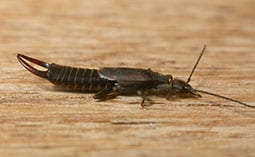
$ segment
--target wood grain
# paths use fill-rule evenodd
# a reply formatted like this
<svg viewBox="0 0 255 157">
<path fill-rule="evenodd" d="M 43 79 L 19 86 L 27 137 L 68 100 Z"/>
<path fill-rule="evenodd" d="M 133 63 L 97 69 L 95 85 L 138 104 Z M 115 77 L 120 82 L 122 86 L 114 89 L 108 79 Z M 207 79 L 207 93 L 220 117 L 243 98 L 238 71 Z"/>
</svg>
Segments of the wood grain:
<svg viewBox="0 0 255 157">
<path fill-rule="evenodd" d="M 170 101 L 154 97 L 156 103 L 144 110 L 139 107 L 140 97 L 120 97 L 114 100 L 103 102 L 98 102 L 93 99 L 91 94 L 66 92 L 57 90 L 47 81 L 34 76 L 28 72 L 17 62 L 16 53 L 23 53 L 46 61 L 73 66 L 93 68 L 109 66 L 114 66 L 148 68 L 167 74 L 172 74 L 176 77 L 186 79 L 204 44 L 207 44 L 208 48 L 191 82 L 194 87 L 228 96 L 255 105 L 255 20 L 255 2 L 251 0 L 217 0 L 213 1 L 207 0 L 194 1 L 184 0 L 141 0 L 137 1 L 121 0 L 96 1 L 70 0 L 0 0 L 0 65 L 0 156 L 8 157 L 17 156 L 144 156 L 227 156 L 235 157 L 244 156 L 255 156 L 255 110 L 230 102 L 207 96 L 200 99 L 186 99 Z"/>
</svg>

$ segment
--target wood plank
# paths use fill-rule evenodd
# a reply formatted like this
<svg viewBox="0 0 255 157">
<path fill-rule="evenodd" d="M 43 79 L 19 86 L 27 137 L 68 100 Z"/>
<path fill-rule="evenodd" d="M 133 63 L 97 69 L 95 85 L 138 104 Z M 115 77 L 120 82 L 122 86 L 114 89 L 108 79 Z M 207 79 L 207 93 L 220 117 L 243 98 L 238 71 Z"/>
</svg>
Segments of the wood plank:
<svg viewBox="0 0 255 157">
<path fill-rule="evenodd" d="M 217 93 L 255 105 L 255 42 L 255 4 L 254 0 L 221 1 L 157 0 L 159 1 L 148 0 L 132 1 L 126 0 L 116 1 L 50 0 L 39 1 L 35 0 L 0 0 L 0 52 L 1 56 L 0 95 L 0 156 L 106 156 L 251 156 L 255 156 L 255 110 L 240 105 L 216 98 L 205 96 L 200 99 L 184 99 L 173 101 L 169 101 L 159 98 L 153 98 L 156 103 L 144 110 L 139 107 L 140 97 L 120 97 L 111 101 L 99 102 L 95 101 L 90 94 L 66 92 L 55 89 L 52 84 L 29 73 L 17 62 L 16 53 L 22 53 L 50 62 L 79 67 L 95 68 L 108 66 L 149 68 L 162 73 L 171 74 L 182 79 L 187 79 L 192 67 L 205 43 L 208 47 L 192 79 L 191 83 L 194 87 Z"/>
</svg>

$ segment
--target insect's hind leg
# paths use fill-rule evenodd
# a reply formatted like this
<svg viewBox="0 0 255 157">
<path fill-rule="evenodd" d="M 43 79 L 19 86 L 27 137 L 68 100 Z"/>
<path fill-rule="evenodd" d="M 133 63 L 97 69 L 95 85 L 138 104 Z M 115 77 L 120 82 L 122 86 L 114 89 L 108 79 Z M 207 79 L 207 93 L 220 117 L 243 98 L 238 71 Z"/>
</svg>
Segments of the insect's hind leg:
<svg viewBox="0 0 255 157">
<path fill-rule="evenodd" d="M 94 99 L 98 99 L 99 101 L 103 101 L 107 100 L 112 99 L 122 94 L 120 93 L 122 92 L 116 91 L 115 90 L 111 88 L 107 88 L 105 89 L 100 91 L 96 93 L 93 97 Z"/>
<path fill-rule="evenodd" d="M 108 94 L 112 92 L 112 89 L 106 89 L 102 90 L 96 93 L 93 97 L 95 99 L 101 99 L 105 98 Z"/>
<path fill-rule="evenodd" d="M 112 99 L 122 94 L 122 92 L 118 90 L 118 87 L 110 87 L 112 88 L 107 88 L 100 91 L 96 93 L 93 97 L 95 99 L 99 99 L 97 100 L 102 101 Z"/>
</svg>

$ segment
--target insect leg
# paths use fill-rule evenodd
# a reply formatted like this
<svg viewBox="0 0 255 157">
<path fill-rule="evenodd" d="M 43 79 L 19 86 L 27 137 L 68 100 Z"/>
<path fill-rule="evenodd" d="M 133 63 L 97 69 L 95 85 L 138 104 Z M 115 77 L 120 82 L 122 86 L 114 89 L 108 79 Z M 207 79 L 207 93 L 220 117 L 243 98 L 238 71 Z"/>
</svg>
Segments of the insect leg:
<svg viewBox="0 0 255 157">
<path fill-rule="evenodd" d="M 107 95 L 113 92 L 112 88 L 109 88 L 102 90 L 96 93 L 93 97 L 95 99 L 103 99 L 107 97 Z"/>
<path fill-rule="evenodd" d="M 142 97 L 142 101 L 140 105 L 141 105 L 142 109 L 143 108 L 147 105 L 143 104 L 145 103 L 145 100 L 149 102 L 150 105 L 153 103 L 151 99 L 148 98 L 148 91 L 147 90 L 141 91 L 143 90 L 139 90 L 138 89 L 137 94 Z"/>
<path fill-rule="evenodd" d="M 117 84 L 115 83 L 114 85 L 104 89 L 96 93 L 94 96 L 95 99 L 98 99 L 102 101 L 105 100 L 112 99 L 122 94 L 123 92 L 121 91 L 121 87 Z"/>
<path fill-rule="evenodd" d="M 98 99 L 99 101 L 103 101 L 111 99 L 113 99 L 118 96 L 122 94 L 121 92 L 117 92 L 112 90 L 113 89 L 108 89 L 106 90 L 100 91 L 94 95 L 94 99 Z"/>
</svg>

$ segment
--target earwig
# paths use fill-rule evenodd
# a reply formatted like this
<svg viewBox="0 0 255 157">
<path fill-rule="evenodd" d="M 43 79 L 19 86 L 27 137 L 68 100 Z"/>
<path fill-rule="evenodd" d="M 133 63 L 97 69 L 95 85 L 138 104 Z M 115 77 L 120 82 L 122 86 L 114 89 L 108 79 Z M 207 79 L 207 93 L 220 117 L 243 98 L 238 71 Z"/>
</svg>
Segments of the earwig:
<svg viewBox="0 0 255 157">
<path fill-rule="evenodd" d="M 105 100 L 114 98 L 121 95 L 125 96 L 132 95 L 137 95 L 142 97 L 141 107 L 144 107 L 144 101 L 148 99 L 149 96 L 155 96 L 164 97 L 168 99 L 174 98 L 178 98 L 201 97 L 200 93 L 209 95 L 223 99 L 240 104 L 247 107 L 255 108 L 255 106 L 247 104 L 238 100 L 230 98 L 206 91 L 195 89 L 188 83 L 191 81 L 192 76 L 195 71 L 200 60 L 206 49 L 206 44 L 202 50 L 186 82 L 185 81 L 175 78 L 171 75 L 167 75 L 152 71 L 151 69 L 144 69 L 121 67 L 109 67 L 97 69 L 88 69 L 64 66 L 53 63 L 51 64 L 20 54 L 17 55 L 18 60 L 27 70 L 36 75 L 40 77 L 48 80 L 54 84 L 64 86 L 78 90 L 86 92 L 90 92 L 95 93 L 94 98 L 100 100 Z M 27 61 L 35 64 L 47 69 L 46 71 L 42 71 L 30 65 Z"/>
</svg>

